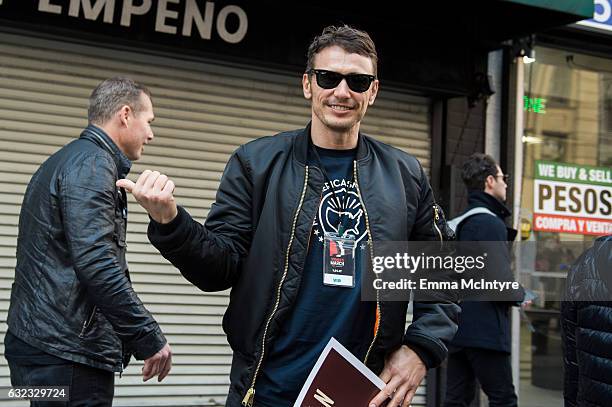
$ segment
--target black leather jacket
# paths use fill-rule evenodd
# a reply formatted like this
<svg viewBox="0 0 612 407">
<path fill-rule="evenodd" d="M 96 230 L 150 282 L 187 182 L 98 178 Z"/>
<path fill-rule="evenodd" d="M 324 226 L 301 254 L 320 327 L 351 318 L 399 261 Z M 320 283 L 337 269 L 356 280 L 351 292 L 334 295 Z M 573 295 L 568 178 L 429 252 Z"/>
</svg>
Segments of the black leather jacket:
<svg viewBox="0 0 612 407">
<path fill-rule="evenodd" d="M 189 281 L 204 291 L 215 291 L 231 288 L 230 303 L 224 317 L 223 326 L 234 353 L 230 378 L 231 383 L 227 406 L 238 406 L 254 387 L 269 344 L 274 340 L 297 295 L 307 253 L 313 220 L 321 198 L 324 177 L 320 169 L 306 163 L 310 133 L 308 128 L 258 139 L 242 146 L 232 155 L 225 169 L 216 198 L 204 226 L 194 220 L 180 207 L 178 217 L 165 226 L 152 221 L 149 226 L 149 238 L 165 257 L 173 263 Z M 419 162 L 411 155 L 360 134 L 354 172 L 365 213 L 368 236 L 371 241 L 439 240 L 440 232 L 434 224 L 434 201 L 429 183 Z M 455 335 L 458 306 L 453 303 L 414 303 L 414 321 L 405 333 L 407 302 L 379 302 L 380 319 L 377 332 L 366 362 L 377 374 L 383 369 L 385 355 L 404 344 L 412 346 L 429 367 L 437 366 L 447 355 L 446 343 Z"/>
<path fill-rule="evenodd" d="M 33 176 L 26 191 L 20 215 L 15 280 L 12 288 L 8 320 L 9 331 L 27 343 L 57 357 L 111 371 L 121 371 L 133 353 L 138 359 L 146 359 L 161 349 L 167 343 L 159 327 L 132 289 L 125 257 L 126 240 L 127 203 L 125 193 L 115 187 L 116 179 L 127 176 L 131 163 L 102 130 L 94 126 L 88 126 L 79 137 L 47 159 Z"/>
<path fill-rule="evenodd" d="M 612 385 L 610 381 L 612 377 L 612 236 L 598 238 L 592 247 L 583 254 L 575 263 L 568 274 L 566 291 L 567 301 L 562 302 L 562 332 L 565 373 L 564 386 L 565 407 L 587 406 L 592 407 L 610 406 L 612 398 Z"/>
</svg>

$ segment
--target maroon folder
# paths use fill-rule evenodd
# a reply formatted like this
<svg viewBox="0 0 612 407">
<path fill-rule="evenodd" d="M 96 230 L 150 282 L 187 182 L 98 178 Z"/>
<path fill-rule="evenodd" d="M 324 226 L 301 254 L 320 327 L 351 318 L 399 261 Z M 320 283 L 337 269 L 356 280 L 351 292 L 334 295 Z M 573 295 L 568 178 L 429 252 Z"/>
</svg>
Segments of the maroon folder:
<svg viewBox="0 0 612 407">
<path fill-rule="evenodd" d="M 332 338 L 320 356 L 302 389 L 293 407 L 368 407 L 369 403 L 386 384 L 379 378 L 335 339 Z"/>
</svg>

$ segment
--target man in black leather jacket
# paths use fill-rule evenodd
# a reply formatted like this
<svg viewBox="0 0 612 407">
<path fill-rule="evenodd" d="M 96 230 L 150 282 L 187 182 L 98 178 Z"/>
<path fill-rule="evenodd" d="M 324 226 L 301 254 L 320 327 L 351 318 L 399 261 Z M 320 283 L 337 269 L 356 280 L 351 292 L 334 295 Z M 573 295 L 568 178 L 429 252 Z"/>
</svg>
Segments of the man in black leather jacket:
<svg viewBox="0 0 612 407">
<path fill-rule="evenodd" d="M 149 90 L 127 78 L 111 78 L 99 84 L 91 94 L 88 114 L 89 124 L 80 137 L 62 148 L 45 161 L 33 176 L 26 191 L 20 214 L 15 276 L 8 315 L 8 330 L 5 340 L 5 355 L 9 363 L 12 386 L 70 386 L 70 405 L 89 406 L 111 406 L 114 390 L 114 372 L 121 372 L 133 354 L 145 362 L 143 373 L 144 381 L 157 375 L 161 381 L 171 369 L 171 351 L 158 325 L 140 301 L 131 286 L 125 255 L 126 241 L 127 204 L 125 191 L 115 187 L 116 180 L 126 176 L 133 160 L 139 159 L 146 144 L 154 138 L 150 125 L 154 118 Z"/>
<path fill-rule="evenodd" d="M 197 222 L 181 207 L 176 205 L 167 177 L 156 172 L 144 172 L 135 184 L 128 180 L 119 181 L 150 214 L 149 238 L 162 254 L 174 264 L 188 280 L 204 291 L 217 291 L 231 288 L 230 303 L 223 320 L 223 327 L 234 352 L 227 406 L 279 407 L 293 405 L 299 391 L 322 349 L 332 336 L 337 339 L 381 377 L 388 385 L 370 403 L 376 407 L 392 396 L 392 405 L 408 406 L 428 368 L 436 367 L 447 356 L 446 344 L 455 334 L 458 306 L 453 303 L 414 303 L 413 323 L 405 330 L 407 302 L 361 302 L 360 293 L 361 270 L 356 268 L 354 287 L 339 286 L 325 280 L 323 268 L 323 241 L 333 232 L 356 241 L 356 264 L 371 241 L 439 240 L 443 236 L 434 219 L 441 217 L 423 168 L 414 157 L 359 132 L 360 123 L 368 107 L 374 103 L 378 89 L 376 49 L 367 33 L 346 26 L 326 28 L 311 44 L 308 53 L 308 65 L 302 79 L 304 96 L 313 104 L 311 122 L 306 128 L 257 139 L 238 148 L 227 164 L 213 205 L 204 226 Z"/>
</svg>

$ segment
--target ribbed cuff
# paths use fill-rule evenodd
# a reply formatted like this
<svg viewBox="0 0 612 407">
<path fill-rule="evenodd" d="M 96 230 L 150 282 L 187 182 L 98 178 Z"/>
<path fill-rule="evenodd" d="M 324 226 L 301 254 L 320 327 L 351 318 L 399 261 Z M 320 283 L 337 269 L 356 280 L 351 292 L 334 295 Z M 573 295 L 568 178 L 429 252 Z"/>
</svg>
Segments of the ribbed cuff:
<svg viewBox="0 0 612 407">
<path fill-rule="evenodd" d="M 150 222 L 149 227 L 149 231 L 159 235 L 164 236 L 172 234 L 184 220 L 183 218 L 186 216 L 186 212 L 181 206 L 177 206 L 177 216 L 173 220 L 168 223 L 164 224 L 158 222 L 149 216 Z"/>
<path fill-rule="evenodd" d="M 440 349 L 433 349 L 431 340 L 417 335 L 405 335 L 403 343 L 415 352 L 421 359 L 428 369 L 438 367 L 446 357 L 447 352 Z M 435 345 L 436 348 L 439 348 Z"/>
</svg>

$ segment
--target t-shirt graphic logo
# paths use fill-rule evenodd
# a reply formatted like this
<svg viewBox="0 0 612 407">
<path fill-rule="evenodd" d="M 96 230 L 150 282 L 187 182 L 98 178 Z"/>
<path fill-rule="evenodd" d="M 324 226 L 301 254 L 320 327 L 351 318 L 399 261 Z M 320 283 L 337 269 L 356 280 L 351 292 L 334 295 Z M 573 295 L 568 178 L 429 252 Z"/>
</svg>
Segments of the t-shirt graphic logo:
<svg viewBox="0 0 612 407">
<path fill-rule="evenodd" d="M 337 225 L 339 225 L 341 219 L 344 226 L 344 234 L 350 234 L 354 236 L 359 236 L 359 228 L 361 224 L 363 211 L 360 207 L 356 214 L 351 212 L 345 211 L 338 211 L 334 208 L 328 207 L 326 210 L 326 221 L 331 227 L 334 232 L 338 233 L 338 229 Z"/>
<path fill-rule="evenodd" d="M 339 234 L 339 227 L 342 221 L 343 229 L 342 236 L 353 235 L 357 244 L 366 237 L 365 215 L 354 184 L 344 180 L 337 182 L 343 184 L 336 187 L 333 193 L 329 188 L 325 191 L 313 224 L 314 228 L 314 233 L 322 244 L 324 233 L 332 232 Z"/>
</svg>

